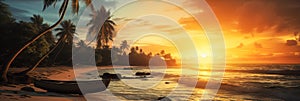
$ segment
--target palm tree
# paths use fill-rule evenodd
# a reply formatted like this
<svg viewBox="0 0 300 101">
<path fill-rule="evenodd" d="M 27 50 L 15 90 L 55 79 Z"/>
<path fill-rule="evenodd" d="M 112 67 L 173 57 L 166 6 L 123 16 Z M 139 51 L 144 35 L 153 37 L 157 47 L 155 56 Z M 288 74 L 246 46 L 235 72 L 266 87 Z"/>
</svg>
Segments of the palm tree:
<svg viewBox="0 0 300 101">
<path fill-rule="evenodd" d="M 0 25 L 5 25 L 9 23 L 16 21 L 15 20 L 12 15 L 10 11 L 9 12 L 9 8 L 8 5 L 2 2 L 2 0 L 0 2 L 0 16 L 1 22 L 0 20 Z M 1 26 L 0 28 L 2 29 L 4 26 Z"/>
<path fill-rule="evenodd" d="M 63 19 L 66 12 L 67 7 L 69 0 L 64 0 L 64 1 L 61 7 L 59 12 L 60 12 L 59 14 L 61 15 L 58 21 L 54 24 L 48 28 L 43 32 L 37 35 L 30 40 L 22 47 L 16 52 L 6 64 L 5 69 L 4 67 L 1 71 L 1 76 L 0 81 L 6 82 L 8 81 L 7 77 L 7 73 L 9 68 L 12 63 L 20 53 L 30 45 L 40 38 L 41 37 L 46 34 L 58 25 L 62 20 Z M 50 1 L 58 1 L 56 0 L 45 0 L 45 2 Z M 49 3 L 47 4 L 45 3 L 44 5 L 49 5 Z M 45 10 L 45 7 L 44 8 Z"/>
<path fill-rule="evenodd" d="M 143 50 L 141 48 L 139 51 L 140 54 L 143 54 Z"/>
<path fill-rule="evenodd" d="M 19 73 L 16 74 L 21 75 L 25 75 L 30 72 L 34 70 L 45 58 L 57 48 L 60 44 L 65 43 L 70 44 L 72 43 L 74 34 L 76 34 L 75 31 L 76 26 L 70 21 L 72 20 L 66 20 L 68 21 L 63 21 L 60 25 L 63 27 L 61 28 L 56 28 L 55 31 L 61 31 L 57 33 L 56 36 L 59 36 L 59 40 L 58 41 L 53 48 L 40 58 L 40 59 L 34 66 Z M 57 54 L 59 54 L 58 52 Z"/>
<path fill-rule="evenodd" d="M 39 15 L 34 15 L 30 18 L 31 22 L 30 26 L 32 30 L 32 31 L 34 34 L 38 34 L 40 33 L 49 27 L 49 25 L 45 23 L 44 24 L 44 19 Z M 53 36 L 51 31 L 47 32 L 49 33 L 46 33 L 44 38 L 42 39 L 45 39 L 49 44 L 51 46 L 55 44 L 55 40 Z"/>
<path fill-rule="evenodd" d="M 72 0 L 72 12 L 74 13 L 78 13 L 80 7 L 79 4 L 80 3 L 79 0 Z M 43 10 L 44 10 L 48 7 L 52 5 L 55 6 L 58 1 L 61 1 L 59 0 L 44 0 L 44 5 Z M 84 0 L 86 5 L 88 5 L 91 4 L 91 7 L 92 11 L 94 9 L 93 5 L 91 3 L 91 0 Z M 62 13 L 63 6 L 62 5 L 59 11 L 59 14 L 63 14 Z M 65 1 L 67 0 L 63 0 Z"/>
<path fill-rule="evenodd" d="M 128 44 L 126 40 L 123 40 L 121 44 L 120 43 L 120 48 L 123 52 L 125 49 L 129 49 L 130 46 Z"/>
<path fill-rule="evenodd" d="M 63 41 L 67 44 L 72 44 L 74 35 L 76 34 L 75 32 L 76 26 L 70 21 L 72 20 L 65 20 L 67 21 L 63 21 L 60 25 L 61 25 L 61 28 L 56 28 L 55 31 L 59 31 L 56 35 L 57 37 L 64 38 L 62 37 L 66 36 L 66 40 Z"/>
<path fill-rule="evenodd" d="M 135 48 L 137 52 L 139 49 L 139 47 L 137 46 Z"/>
<path fill-rule="evenodd" d="M 16 52 L 6 64 L 5 69 L 4 67 L 1 71 L 1 76 L 0 81 L 7 82 L 7 73 L 9 68 L 12 63 L 21 52 L 25 49 L 31 44 L 44 35 L 50 31 L 58 25 L 60 24 L 60 23 L 63 19 L 66 12 L 69 1 L 70 0 L 64 0 L 59 10 L 59 13 L 60 17 L 58 21 L 53 24 L 53 25 L 49 27 L 43 32 L 34 37 L 29 41 L 21 48 Z M 61 1 L 59 0 L 44 0 L 44 4 L 43 11 L 47 8 L 52 5 L 55 6 L 57 1 Z M 72 0 L 72 7 L 73 13 L 77 13 L 79 10 L 79 0 Z M 86 4 L 87 5 L 91 4 L 91 1 L 92 0 L 84 0 Z M 93 5 L 90 5 L 91 9 L 94 10 L 94 9 Z"/>
<path fill-rule="evenodd" d="M 104 36 L 103 35 L 103 39 L 105 43 L 105 45 L 108 45 L 109 40 L 113 41 L 113 34 L 115 30 L 114 27 L 116 24 L 111 20 L 109 19 L 112 17 L 108 17 L 105 21 L 102 27 L 101 26 L 101 31 Z"/>
<path fill-rule="evenodd" d="M 165 51 L 163 50 L 162 49 L 160 53 L 163 57 L 165 55 Z"/>
<path fill-rule="evenodd" d="M 116 25 L 111 19 L 110 21 L 111 16 L 110 15 L 110 11 L 108 11 L 102 6 L 100 9 L 100 10 L 95 11 L 91 14 L 90 15 L 92 18 L 88 24 L 87 25 L 87 26 L 91 25 L 89 29 L 89 32 L 88 37 L 93 37 L 98 36 L 96 37 L 97 41 L 96 41 L 97 43 L 96 48 L 99 49 L 103 46 L 102 43 L 105 43 L 105 46 L 109 46 L 108 45 L 109 40 L 113 41 L 113 34 L 115 30 L 114 27 Z M 100 27 L 100 31 L 99 29 Z"/>
<path fill-rule="evenodd" d="M 40 59 L 34 66 L 19 73 L 16 74 L 20 75 L 25 75 L 34 70 L 47 56 L 48 58 L 48 55 L 54 51 L 66 38 L 66 36 L 64 37 L 59 39 L 58 41 L 53 48 L 40 58 Z"/>
<path fill-rule="evenodd" d="M 32 15 L 34 16 L 30 18 L 30 19 L 32 23 L 32 27 L 36 28 L 38 31 L 42 31 L 47 25 L 48 24 L 44 24 L 43 19 L 40 15 Z"/>
<path fill-rule="evenodd" d="M 73 38 L 76 33 L 75 32 L 76 26 L 70 21 L 72 20 L 65 20 L 67 21 L 63 21 L 61 24 L 61 28 L 56 28 L 55 31 L 60 31 L 55 35 L 58 37 L 60 38 L 58 39 L 65 38 L 63 41 L 62 45 L 62 49 L 61 47 L 60 49 L 56 54 L 54 57 L 54 63 L 58 55 L 62 50 L 65 44 L 70 45 L 72 45 L 73 41 Z"/>
</svg>

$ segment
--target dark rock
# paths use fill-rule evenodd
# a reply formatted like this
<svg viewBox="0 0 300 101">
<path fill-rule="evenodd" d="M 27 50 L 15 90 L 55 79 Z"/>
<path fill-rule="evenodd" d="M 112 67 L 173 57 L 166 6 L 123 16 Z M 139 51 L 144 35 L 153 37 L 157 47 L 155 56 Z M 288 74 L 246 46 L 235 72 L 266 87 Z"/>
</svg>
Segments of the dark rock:
<svg viewBox="0 0 300 101">
<path fill-rule="evenodd" d="M 147 72 L 136 72 L 135 75 L 138 76 L 142 76 L 151 75 L 151 73 Z"/>
<path fill-rule="evenodd" d="M 19 96 L 23 97 L 21 98 L 31 98 L 31 96 L 29 95 L 24 94 Z"/>
<path fill-rule="evenodd" d="M 20 92 L 18 91 L 13 91 L 14 94 L 18 94 Z"/>
<path fill-rule="evenodd" d="M 104 74 L 100 77 L 107 79 L 105 78 L 110 78 L 110 73 L 102 73 Z"/>
<path fill-rule="evenodd" d="M 120 80 L 121 76 L 122 78 L 121 74 L 115 74 L 105 73 L 101 76 L 99 77 L 102 77 L 104 79 L 108 79 L 109 78 L 113 80 Z"/>
<path fill-rule="evenodd" d="M 31 87 L 22 87 L 21 90 L 25 91 L 34 92 L 36 91 Z"/>
<path fill-rule="evenodd" d="M 287 40 L 287 41 L 286 45 L 289 46 L 296 46 L 297 45 L 297 41 L 295 40 Z"/>
<path fill-rule="evenodd" d="M 161 101 L 172 101 L 170 98 L 166 97 L 160 97 L 156 100 Z"/>
</svg>

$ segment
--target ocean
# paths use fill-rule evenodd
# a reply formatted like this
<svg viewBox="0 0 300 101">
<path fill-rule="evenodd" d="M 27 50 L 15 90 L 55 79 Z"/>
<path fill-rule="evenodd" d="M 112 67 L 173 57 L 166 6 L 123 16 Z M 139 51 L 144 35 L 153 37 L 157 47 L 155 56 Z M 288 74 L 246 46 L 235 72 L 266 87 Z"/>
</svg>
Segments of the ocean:
<svg viewBox="0 0 300 101">
<path fill-rule="evenodd" d="M 230 64 L 226 65 L 226 69 L 222 78 L 221 85 L 215 89 L 210 89 L 206 87 L 208 80 L 213 79 L 212 73 L 210 69 L 204 66 L 198 68 L 185 66 L 181 67 L 169 67 L 166 69 L 157 68 L 149 70 L 149 67 L 135 67 L 132 69 L 119 68 L 114 70 L 112 69 L 99 69 L 98 72 L 100 75 L 106 72 L 111 73 L 120 73 L 124 79 L 111 81 L 107 91 L 96 94 L 91 94 L 86 96 L 100 100 L 110 99 L 117 100 L 156 100 L 163 97 L 176 101 L 186 100 L 197 101 L 204 98 L 202 97 L 206 94 L 212 94 L 208 92 L 217 91 L 216 95 L 211 95 L 213 100 L 271 100 L 282 101 L 280 100 L 295 101 L 300 100 L 300 65 L 290 64 Z M 142 77 L 138 77 L 133 74 L 136 72 L 151 72 L 152 76 Z M 92 79 L 96 78 L 91 72 L 86 74 Z M 222 70 L 213 71 L 216 74 L 222 74 Z M 188 79 L 180 82 L 180 78 Z M 194 74 L 196 70 L 199 74 Z"/>
</svg>

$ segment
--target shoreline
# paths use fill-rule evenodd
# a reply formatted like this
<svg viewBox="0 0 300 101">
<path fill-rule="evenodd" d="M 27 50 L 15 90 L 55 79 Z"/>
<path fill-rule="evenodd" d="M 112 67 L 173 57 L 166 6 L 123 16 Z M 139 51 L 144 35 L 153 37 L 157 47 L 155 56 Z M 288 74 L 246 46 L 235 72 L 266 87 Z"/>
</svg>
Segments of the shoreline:
<svg viewBox="0 0 300 101">
<path fill-rule="evenodd" d="M 86 101 L 86 100 L 83 95 L 71 94 L 63 94 L 51 92 L 46 92 L 48 91 L 35 87 L 32 83 L 30 84 L 18 84 L 0 85 L 0 99 L 4 101 L 13 101 L 17 100 L 22 101 L 36 101 L 34 100 L 41 101 L 51 101 L 55 100 L 64 101 Z M 78 68 L 77 72 L 74 71 L 74 67 L 66 66 L 56 66 L 54 67 L 39 67 L 37 68 L 33 71 L 28 74 L 30 77 L 35 78 L 41 79 L 60 80 L 66 81 L 79 80 L 90 80 L 91 78 L 86 76 L 92 76 L 91 72 L 92 73 L 98 73 L 98 70 L 110 70 L 114 68 L 135 68 L 139 66 L 97 66 L 97 68 L 96 68 L 92 66 L 85 66 Z M 28 68 L 24 67 L 21 67 L 23 68 L 10 68 L 9 72 L 12 73 L 18 73 Z M 34 89 L 35 91 L 33 92 L 23 91 L 20 89 L 24 87 L 30 87 Z M 77 73 L 77 79 L 75 79 L 75 73 Z"/>
<path fill-rule="evenodd" d="M 17 100 L 22 101 L 55 101 L 53 100 L 62 101 L 75 101 L 73 100 L 80 101 L 86 101 L 84 97 L 84 96 L 81 95 L 63 94 L 51 92 L 47 92 L 47 91 L 36 87 L 35 88 L 33 84 L 11 84 L 7 85 L 0 85 L 0 99 L 4 101 L 13 101 Z M 35 78 L 45 79 L 62 80 L 73 80 L 75 77 L 72 67 L 62 66 L 58 66 L 56 67 L 41 67 L 34 70 L 33 72 L 29 73 L 29 76 Z M 11 68 L 9 72 L 16 73 L 24 70 L 28 68 Z M 35 90 L 34 92 L 24 91 L 20 89 L 24 87 L 30 87 L 34 89 Z"/>
</svg>

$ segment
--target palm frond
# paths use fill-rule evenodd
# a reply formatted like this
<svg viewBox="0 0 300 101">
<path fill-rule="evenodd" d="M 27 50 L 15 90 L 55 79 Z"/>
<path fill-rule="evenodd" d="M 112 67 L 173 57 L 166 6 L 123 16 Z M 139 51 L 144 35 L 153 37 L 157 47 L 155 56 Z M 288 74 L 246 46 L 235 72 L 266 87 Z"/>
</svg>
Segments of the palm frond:
<svg viewBox="0 0 300 101">
<path fill-rule="evenodd" d="M 58 28 L 54 29 L 54 31 L 60 31 L 65 29 L 62 28 Z"/>
<path fill-rule="evenodd" d="M 54 6 L 55 8 L 55 6 L 58 1 L 62 1 L 60 0 L 44 0 L 44 2 L 43 11 L 50 6 Z M 74 14 L 79 12 L 79 7 L 80 9 L 79 3 L 80 5 L 79 0 L 72 0 L 72 11 Z M 63 4 L 65 3 L 63 3 L 60 7 L 59 12 L 60 16 L 62 13 L 62 9 L 63 11 L 64 6 L 68 6 Z M 92 0 L 84 0 L 86 5 L 87 6 L 91 4 L 92 2 Z M 66 2 L 69 0 L 64 0 L 64 2 Z M 95 9 L 93 8 L 95 7 L 91 6 L 92 9 Z"/>
<path fill-rule="evenodd" d="M 48 7 L 52 5 L 55 6 L 56 2 L 61 0 L 44 0 L 43 12 L 47 7 Z"/>
<path fill-rule="evenodd" d="M 63 36 L 64 31 L 62 31 L 58 33 L 57 32 L 56 37 L 60 37 Z"/>
<path fill-rule="evenodd" d="M 107 20 L 108 23 L 112 23 L 110 24 L 116 25 L 116 23 L 111 20 Z"/>
<path fill-rule="evenodd" d="M 72 12 L 75 13 L 73 14 L 78 13 L 79 9 L 79 0 L 72 0 Z"/>
</svg>

